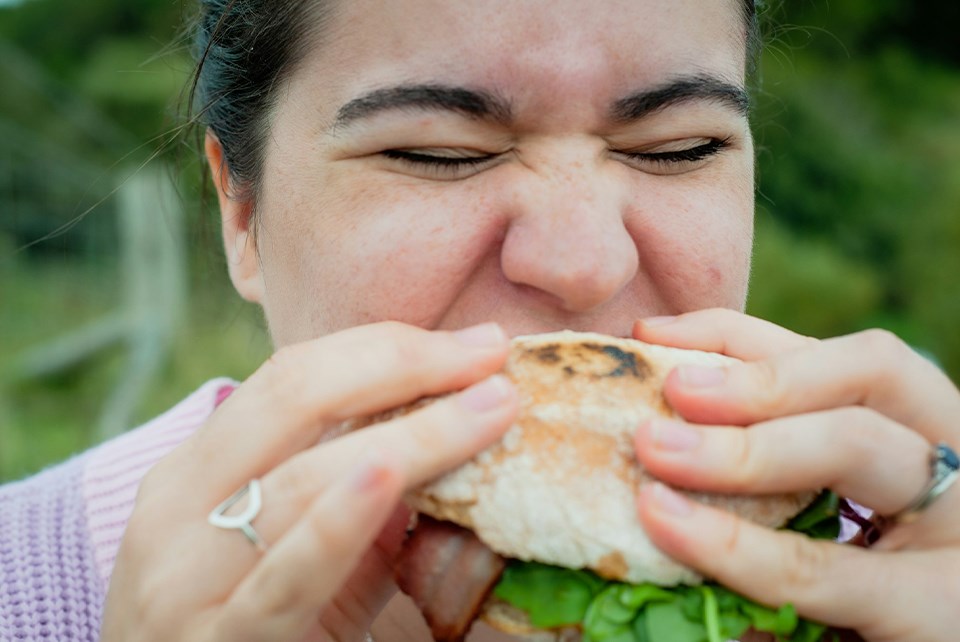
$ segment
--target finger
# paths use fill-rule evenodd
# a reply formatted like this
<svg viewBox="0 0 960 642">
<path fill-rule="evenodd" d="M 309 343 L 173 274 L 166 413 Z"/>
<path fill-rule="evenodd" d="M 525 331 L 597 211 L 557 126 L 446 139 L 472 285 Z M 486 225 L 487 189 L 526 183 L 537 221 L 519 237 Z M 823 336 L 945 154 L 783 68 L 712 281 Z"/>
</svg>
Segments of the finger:
<svg viewBox="0 0 960 642">
<path fill-rule="evenodd" d="M 359 640 L 370 630 L 371 614 L 379 614 L 396 594 L 398 589 L 394 580 L 394 569 L 396 556 L 399 552 L 405 539 L 411 516 L 411 510 L 401 503 L 395 510 L 373 545 L 360 561 L 350 577 L 333 599 L 324 608 L 317 628 L 328 633 L 309 639 L 326 640 L 332 639 Z M 335 630 L 339 634 L 330 636 Z"/>
<path fill-rule="evenodd" d="M 348 476 L 332 487 L 316 501 L 290 531 L 272 547 L 263 559 L 235 590 L 223 610 L 222 625 L 223 639 L 246 640 L 299 640 L 315 625 L 324 606 L 331 601 L 351 574 L 391 515 L 404 487 L 402 472 L 387 454 L 378 450 L 366 459 Z"/>
<path fill-rule="evenodd" d="M 700 426 L 664 419 L 653 420 L 641 426 L 636 435 L 637 458 L 652 475 L 674 485 L 715 493 L 762 494 L 796 492 L 814 488 L 829 488 L 841 495 L 884 514 L 894 513 L 908 504 L 928 482 L 930 445 L 922 436 L 869 409 L 852 407 L 769 421 L 745 429 L 734 427 Z"/>
<path fill-rule="evenodd" d="M 764 359 L 783 352 L 797 349 L 816 343 L 815 339 L 792 332 L 773 323 L 732 310 L 721 308 L 716 308 L 687 313 L 676 317 L 661 317 L 639 320 L 634 324 L 633 337 L 646 342 L 681 348 L 715 352 L 749 361 Z"/>
<path fill-rule="evenodd" d="M 254 477 L 259 477 L 296 453 L 316 443 L 328 429 L 353 416 L 373 413 L 420 398 L 462 388 L 498 370 L 504 363 L 508 349 L 507 337 L 497 325 L 487 324 L 456 333 L 427 331 L 398 323 L 385 323 L 355 328 L 300 345 L 281 349 L 221 406 L 206 427 L 165 465 L 178 468 L 175 491 L 181 495 L 184 487 L 191 489 L 196 502 L 212 506 Z"/>
<path fill-rule="evenodd" d="M 392 465 L 400 470 L 409 490 L 459 465 L 501 437 L 516 417 L 519 401 L 514 387 L 502 374 L 493 376 L 459 393 L 439 400 L 408 415 L 358 431 L 303 451 L 264 476 L 261 481 L 263 508 L 252 524 L 258 534 L 267 544 L 280 541 L 315 499 L 348 475 L 373 449 L 390 453 Z M 203 522 L 190 542 L 198 550 L 219 550 L 216 560 L 229 559 L 233 562 L 229 569 L 220 567 L 216 573 L 209 573 L 219 582 L 234 586 L 258 560 L 258 553 L 243 536 L 212 528 Z"/>
<path fill-rule="evenodd" d="M 672 405 L 685 417 L 694 422 L 745 425 L 776 417 L 854 405 L 866 406 L 922 434 L 931 442 L 944 440 L 956 447 L 960 439 L 956 417 L 960 415 L 960 393 L 939 369 L 892 335 L 882 331 L 868 331 L 817 343 L 763 360 L 724 367 L 682 366 L 674 370 L 665 381 L 665 394 Z"/>
<path fill-rule="evenodd" d="M 890 626 L 919 625 L 930 611 L 930 594 L 912 587 L 929 585 L 932 576 L 925 577 L 920 563 L 937 557 L 926 553 L 882 554 L 855 547 L 814 540 L 795 533 L 768 530 L 724 512 L 691 502 L 660 484 L 654 484 L 642 489 L 638 500 L 641 519 L 654 544 L 668 555 L 739 593 L 771 607 L 791 603 L 802 616 L 835 626 L 856 629 L 870 639 L 903 639 L 882 628 Z M 901 585 L 905 590 L 890 589 Z M 919 637 L 914 639 L 940 639 Z"/>
<path fill-rule="evenodd" d="M 389 452 L 394 463 L 401 471 L 408 490 L 418 486 L 461 464 L 500 438 L 513 422 L 519 407 L 518 395 L 509 380 L 501 374 L 493 376 L 459 393 L 439 400 L 410 414 L 353 433 L 303 452 L 267 475 L 262 481 L 265 496 L 273 498 L 257 521 L 257 528 L 268 542 L 280 537 L 297 518 L 303 507 L 326 488 L 345 475 L 374 448 Z"/>
</svg>

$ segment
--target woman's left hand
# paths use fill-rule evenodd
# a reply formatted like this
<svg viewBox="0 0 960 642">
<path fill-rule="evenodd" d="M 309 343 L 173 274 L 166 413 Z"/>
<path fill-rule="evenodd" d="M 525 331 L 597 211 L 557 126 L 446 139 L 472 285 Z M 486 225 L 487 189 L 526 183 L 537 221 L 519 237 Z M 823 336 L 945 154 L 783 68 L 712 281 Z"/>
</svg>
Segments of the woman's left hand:
<svg viewBox="0 0 960 642">
<path fill-rule="evenodd" d="M 828 488 L 883 515 L 894 515 L 911 503 L 929 481 L 931 449 L 940 441 L 960 452 L 960 392 L 938 368 L 887 331 L 870 331 L 823 341 L 806 338 L 767 322 L 727 310 L 706 310 L 668 319 L 638 321 L 633 336 L 648 342 L 724 353 L 745 361 L 725 368 L 680 367 L 669 375 L 664 391 L 669 401 L 688 423 L 656 420 L 641 427 L 637 436 L 637 458 L 656 476 L 673 485 L 707 491 L 758 494 Z M 660 484 L 644 490 L 639 500 L 640 515 L 654 543 L 666 553 L 752 599 L 771 605 L 792 603 L 800 615 L 836 627 L 856 630 L 868 642 L 952 642 L 960 638 L 960 486 L 957 482 L 910 523 L 895 523 L 871 549 L 814 540 L 798 534 L 766 529 L 723 512 L 687 501 Z"/>
</svg>

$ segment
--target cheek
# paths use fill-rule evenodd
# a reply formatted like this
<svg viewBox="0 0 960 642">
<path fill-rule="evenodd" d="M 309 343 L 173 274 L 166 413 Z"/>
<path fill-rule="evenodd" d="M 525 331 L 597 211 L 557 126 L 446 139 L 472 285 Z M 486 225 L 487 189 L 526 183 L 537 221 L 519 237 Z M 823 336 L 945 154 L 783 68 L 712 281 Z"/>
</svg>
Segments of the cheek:
<svg viewBox="0 0 960 642">
<path fill-rule="evenodd" d="M 315 336 L 354 325 L 391 319 L 426 327 L 434 327 L 459 294 L 480 260 L 489 254 L 496 243 L 496 223 L 486 211 L 485 199 L 457 190 L 394 185 L 372 186 L 346 182 L 328 184 L 325 193 L 337 195 L 317 201 L 308 210 L 312 223 L 306 226 L 310 232 L 287 242 L 304 247 L 296 252 L 297 260 L 288 264 L 289 278 L 301 284 L 303 291 L 317 294 L 306 307 L 302 301 L 277 301 L 275 306 L 297 311 L 289 330 L 303 333 L 294 326 L 304 323 Z M 274 334 L 281 334 L 271 323 Z"/>
<path fill-rule="evenodd" d="M 752 186 L 723 190 L 684 189 L 662 189 L 653 202 L 659 203 L 657 209 L 640 209 L 630 217 L 631 232 L 637 243 L 641 261 L 641 268 L 678 312 L 709 307 L 743 308 L 745 304 L 752 246 L 753 214 Z"/>
</svg>

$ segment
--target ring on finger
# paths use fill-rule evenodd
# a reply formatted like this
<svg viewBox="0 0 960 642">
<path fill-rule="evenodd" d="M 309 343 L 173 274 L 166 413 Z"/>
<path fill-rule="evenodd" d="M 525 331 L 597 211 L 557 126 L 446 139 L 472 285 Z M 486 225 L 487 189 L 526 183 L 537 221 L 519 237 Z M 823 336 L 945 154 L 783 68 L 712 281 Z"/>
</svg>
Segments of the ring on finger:
<svg viewBox="0 0 960 642">
<path fill-rule="evenodd" d="M 908 524 L 918 519 L 922 512 L 949 489 L 960 477 L 960 456 L 946 443 L 940 442 L 932 449 L 930 457 L 930 479 L 921 491 L 905 508 L 888 518 L 895 524 Z"/>
<path fill-rule="evenodd" d="M 262 496 L 260 483 L 258 479 L 253 479 L 211 511 L 208 517 L 208 522 L 215 527 L 230 530 L 240 530 L 253 545 L 262 553 L 266 553 L 267 547 L 264 541 L 252 526 L 252 522 L 258 515 L 262 507 Z M 249 494 L 248 503 L 242 512 L 236 515 L 227 515 L 226 512 Z"/>
</svg>

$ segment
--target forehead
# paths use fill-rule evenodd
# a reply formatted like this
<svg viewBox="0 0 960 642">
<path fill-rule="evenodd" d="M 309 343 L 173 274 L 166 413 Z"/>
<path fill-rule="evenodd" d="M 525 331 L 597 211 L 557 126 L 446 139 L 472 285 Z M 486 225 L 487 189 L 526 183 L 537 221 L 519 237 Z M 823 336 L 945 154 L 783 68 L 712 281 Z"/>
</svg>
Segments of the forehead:
<svg viewBox="0 0 960 642">
<path fill-rule="evenodd" d="M 483 88 L 501 95 L 528 112 L 561 116 L 565 106 L 606 108 L 611 100 L 646 86 L 659 84 L 674 76 L 708 73 L 738 84 L 743 82 L 745 55 L 745 29 L 737 0 L 397 0 L 345 0 L 339 3 L 316 45 L 294 77 L 304 79 L 317 93 L 308 99 L 317 107 L 341 105 L 360 93 L 381 87 L 406 83 L 429 82 Z"/>
</svg>

